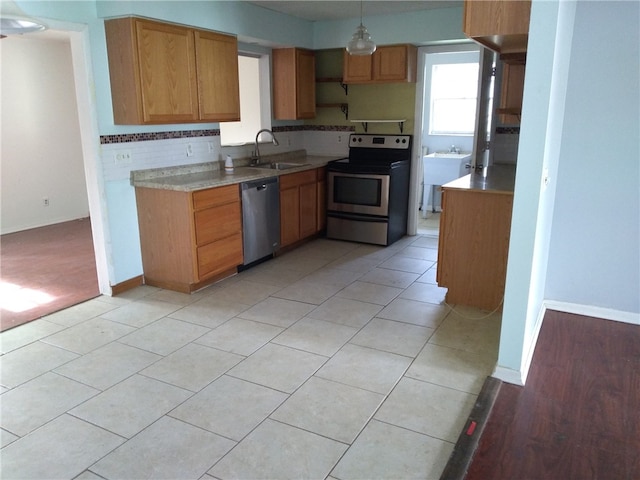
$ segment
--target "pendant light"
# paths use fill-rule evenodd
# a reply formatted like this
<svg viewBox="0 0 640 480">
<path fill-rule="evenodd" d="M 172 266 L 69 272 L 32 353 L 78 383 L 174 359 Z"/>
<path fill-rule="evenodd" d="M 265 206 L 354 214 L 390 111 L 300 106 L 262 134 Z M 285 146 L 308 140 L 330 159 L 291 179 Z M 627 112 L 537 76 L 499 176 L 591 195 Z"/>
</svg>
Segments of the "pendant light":
<svg viewBox="0 0 640 480">
<path fill-rule="evenodd" d="M 0 35 L 4 37 L 7 35 L 28 33 L 42 31 L 48 28 L 44 23 L 27 15 L 11 0 L 1 0 L 0 5 Z"/>
<path fill-rule="evenodd" d="M 348 43 L 346 49 L 350 55 L 372 55 L 376 51 L 376 46 L 366 28 L 362 23 L 362 0 L 360 2 L 360 24 L 353 35 L 352 39 Z"/>
</svg>

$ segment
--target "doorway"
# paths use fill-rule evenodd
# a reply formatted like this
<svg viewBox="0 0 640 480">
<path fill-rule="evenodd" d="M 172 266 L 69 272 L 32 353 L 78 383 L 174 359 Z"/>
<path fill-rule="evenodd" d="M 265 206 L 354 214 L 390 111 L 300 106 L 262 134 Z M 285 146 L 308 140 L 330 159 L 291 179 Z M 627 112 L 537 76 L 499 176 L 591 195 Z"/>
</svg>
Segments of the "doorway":
<svg viewBox="0 0 640 480">
<path fill-rule="evenodd" d="M 462 44 L 436 47 L 419 47 L 418 52 L 418 71 L 416 89 L 416 97 L 414 141 L 414 158 L 412 166 L 412 180 L 409 211 L 408 234 L 439 235 L 440 194 L 439 185 L 431 185 L 425 167 L 426 156 L 449 151 L 468 153 L 468 157 L 462 156 L 457 161 L 447 162 L 445 178 L 452 180 L 468 173 L 467 164 L 473 167 L 476 147 L 475 134 L 478 130 L 477 99 L 481 82 L 479 73 L 482 69 L 480 46 L 473 44 Z M 453 72 L 458 70 L 466 81 L 455 82 L 461 93 L 452 95 L 437 88 L 438 83 L 433 82 L 438 70 L 446 77 L 447 70 Z M 458 119 L 464 115 L 466 119 L 459 123 Z M 439 119 L 433 116 L 443 111 Z M 453 83 L 445 81 L 445 86 Z"/>
<path fill-rule="evenodd" d="M 91 298 L 101 293 L 110 294 L 105 248 L 103 214 L 99 204 L 100 190 L 97 162 L 99 155 L 99 141 L 94 102 L 90 93 L 92 78 L 87 26 L 48 20 L 52 30 L 15 39 L 9 37 L 3 40 L 3 61 L 8 61 L 9 40 L 30 42 L 31 54 L 37 52 L 39 44 L 45 53 L 36 54 L 45 64 L 40 68 L 36 59 L 28 65 L 26 75 L 37 76 L 46 79 L 43 86 L 27 80 L 8 89 L 9 82 L 4 84 L 5 92 L 22 93 L 20 102 L 11 110 L 3 99 L 3 124 L 8 125 L 8 118 L 14 123 L 19 115 L 27 117 L 19 130 L 6 137 L 3 129 L 3 206 L 2 233 L 13 237 L 25 231 L 31 232 L 58 231 L 65 226 L 83 241 L 82 256 L 93 272 L 93 287 L 85 299 Z M 64 64 L 54 79 L 46 66 L 46 57 L 52 50 L 63 56 Z M 49 99 L 61 94 L 59 89 L 65 89 L 64 100 L 56 106 Z M 31 269 L 39 257 L 32 254 L 26 261 Z M 7 180 L 16 184 L 12 194 L 5 188 Z M 67 306 L 51 300 L 53 311 Z M 67 151 L 75 159 L 65 164 L 64 156 Z M 3 329 L 16 325 L 4 322 L 6 316 L 3 310 Z M 48 294 L 37 291 L 32 293 L 42 299 Z M 19 163 L 28 156 L 30 164 L 26 166 Z M 3 289 L 3 296 L 13 300 L 12 296 Z M 59 255 L 69 255 L 69 247 Z M 13 161 L 13 168 L 4 168 Z M 68 246 L 74 240 L 68 236 Z M 8 72 L 7 66 L 3 65 L 3 72 Z M 36 87 L 46 93 L 35 92 Z M 81 287 L 79 291 L 89 291 Z M 39 175 L 38 170 L 46 171 Z"/>
</svg>

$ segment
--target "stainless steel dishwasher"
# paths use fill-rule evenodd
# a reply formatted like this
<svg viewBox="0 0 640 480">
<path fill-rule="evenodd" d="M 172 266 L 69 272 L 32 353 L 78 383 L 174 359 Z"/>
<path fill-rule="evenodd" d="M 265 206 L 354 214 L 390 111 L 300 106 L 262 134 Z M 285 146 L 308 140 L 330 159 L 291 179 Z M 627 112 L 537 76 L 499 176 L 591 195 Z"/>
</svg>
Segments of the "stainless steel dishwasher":
<svg viewBox="0 0 640 480">
<path fill-rule="evenodd" d="M 265 259 L 270 258 L 278 247 L 280 242 L 280 222 L 279 187 L 278 176 L 265 179 L 241 183 L 242 198 L 244 262 L 242 267 L 247 268 L 253 264 Z"/>
</svg>

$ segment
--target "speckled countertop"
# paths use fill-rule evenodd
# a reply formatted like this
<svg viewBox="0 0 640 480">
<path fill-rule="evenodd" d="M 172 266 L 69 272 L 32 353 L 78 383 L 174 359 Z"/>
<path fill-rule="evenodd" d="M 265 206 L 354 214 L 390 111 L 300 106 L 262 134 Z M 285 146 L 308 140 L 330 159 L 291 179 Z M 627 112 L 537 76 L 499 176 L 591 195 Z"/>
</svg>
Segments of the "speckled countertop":
<svg viewBox="0 0 640 480">
<path fill-rule="evenodd" d="M 130 183 L 135 187 L 141 187 L 182 191 L 194 191 L 237 183 L 299 172 L 324 166 L 330 161 L 345 157 L 343 156 L 321 156 L 307 155 L 305 150 L 299 150 L 282 154 L 266 155 L 262 157 L 262 168 L 248 166 L 249 159 L 241 159 L 233 162 L 235 167 L 233 173 L 226 173 L 222 162 L 211 162 L 173 167 L 131 171 Z M 269 169 L 269 164 L 277 162 L 301 163 L 301 166 L 284 170 Z"/>
<path fill-rule="evenodd" d="M 512 194 L 514 190 L 515 178 L 515 166 L 509 165 L 495 165 L 489 167 L 483 172 L 476 172 L 457 179 L 442 186 L 441 188 L 463 190 L 484 191 L 498 193 Z"/>
</svg>

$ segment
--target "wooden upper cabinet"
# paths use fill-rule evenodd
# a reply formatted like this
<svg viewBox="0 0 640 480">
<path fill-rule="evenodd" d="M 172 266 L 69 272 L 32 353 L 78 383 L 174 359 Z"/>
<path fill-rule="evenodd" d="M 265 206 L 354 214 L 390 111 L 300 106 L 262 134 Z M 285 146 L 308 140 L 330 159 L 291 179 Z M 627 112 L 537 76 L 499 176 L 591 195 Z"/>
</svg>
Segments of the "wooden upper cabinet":
<svg viewBox="0 0 640 480">
<path fill-rule="evenodd" d="M 272 54 L 273 88 L 273 105 L 274 119 L 307 119 L 316 117 L 315 82 L 315 55 L 314 51 L 295 48 L 286 48 L 284 49 L 273 49 Z"/>
<path fill-rule="evenodd" d="M 200 119 L 208 121 L 240 121 L 239 81 L 238 68 L 237 38 L 232 36 L 211 32 L 195 30 L 195 43 L 196 61 L 199 95 L 199 105 Z"/>
<path fill-rule="evenodd" d="M 528 39 L 531 4 L 531 0 L 464 0 L 463 30 L 466 35 L 481 44 L 501 54 L 526 52 Z"/>
<path fill-rule="evenodd" d="M 239 102 L 237 56 L 237 45 L 235 37 L 197 30 L 182 26 L 133 17 L 107 20 L 105 24 L 114 118 L 115 124 L 149 124 L 207 122 L 234 120 L 239 119 Z"/>
<path fill-rule="evenodd" d="M 345 50 L 344 54 L 343 77 L 343 83 L 367 83 L 372 81 L 373 75 L 373 55 L 349 55 Z"/>
<path fill-rule="evenodd" d="M 390 45 L 388 46 L 379 46 L 372 56 L 349 55 L 345 50 L 344 54 L 343 77 L 344 83 L 393 83 L 416 82 L 417 54 L 417 48 L 412 45 Z"/>
<path fill-rule="evenodd" d="M 513 64 L 505 63 L 503 66 L 499 108 L 497 111 L 500 115 L 500 121 L 504 124 L 511 124 L 520 123 L 520 119 L 522 106 L 525 74 L 525 64 Z"/>
</svg>

